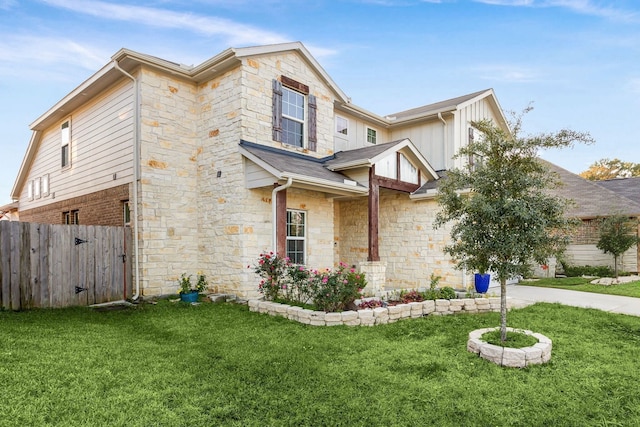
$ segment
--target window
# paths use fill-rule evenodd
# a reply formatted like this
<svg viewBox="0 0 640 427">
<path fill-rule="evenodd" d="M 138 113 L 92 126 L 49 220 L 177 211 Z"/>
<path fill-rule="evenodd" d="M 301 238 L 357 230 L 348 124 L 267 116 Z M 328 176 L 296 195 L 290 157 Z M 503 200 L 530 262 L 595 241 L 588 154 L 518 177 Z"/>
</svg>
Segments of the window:
<svg viewBox="0 0 640 427">
<path fill-rule="evenodd" d="M 34 194 L 34 198 L 39 199 L 41 196 L 41 178 L 36 178 L 34 181 L 34 191 L 33 189 Z"/>
<path fill-rule="evenodd" d="M 61 124 L 61 167 L 64 168 L 69 167 L 71 159 L 70 154 L 71 128 L 70 130 L 70 119 Z"/>
<path fill-rule="evenodd" d="M 63 223 L 66 224 L 79 224 L 79 210 L 70 210 L 72 211 L 63 212 Z"/>
<path fill-rule="evenodd" d="M 42 196 L 44 197 L 49 196 L 49 174 L 47 174 L 42 177 Z"/>
<path fill-rule="evenodd" d="M 286 249 L 286 254 L 294 264 L 305 264 L 306 231 L 306 212 L 295 210 L 287 210 L 287 226 Z"/>
<path fill-rule="evenodd" d="M 311 151 L 316 151 L 317 140 L 316 133 L 317 122 L 316 117 L 317 104 L 316 97 L 309 93 L 308 86 L 282 75 L 280 80 L 273 80 L 273 140 L 296 147 L 305 148 Z"/>
<path fill-rule="evenodd" d="M 125 226 L 130 226 L 131 224 L 131 218 L 130 203 L 129 201 L 125 201 L 124 203 L 123 201 L 123 222 Z"/>
<path fill-rule="evenodd" d="M 335 120 L 336 128 L 336 133 L 339 134 L 347 136 L 348 134 L 349 121 L 345 118 L 338 116 L 337 115 Z"/>
<path fill-rule="evenodd" d="M 33 180 L 32 180 L 28 182 L 27 187 L 27 196 L 28 200 L 33 200 L 34 194 L 34 184 Z"/>
<path fill-rule="evenodd" d="M 377 142 L 377 131 L 374 129 L 367 127 L 367 142 L 372 144 L 376 144 Z"/>
<path fill-rule="evenodd" d="M 469 127 L 469 134 L 468 136 L 469 140 L 469 144 L 476 142 L 481 142 L 484 136 L 480 131 L 472 127 Z M 469 154 L 468 161 L 470 170 L 475 170 L 476 166 L 483 164 L 483 157 L 476 154 Z"/>
<path fill-rule="evenodd" d="M 299 147 L 304 147 L 304 131 L 305 107 L 304 109 L 305 100 L 304 95 L 287 88 L 283 88 L 282 107 L 282 116 L 283 142 L 287 144 Z"/>
</svg>

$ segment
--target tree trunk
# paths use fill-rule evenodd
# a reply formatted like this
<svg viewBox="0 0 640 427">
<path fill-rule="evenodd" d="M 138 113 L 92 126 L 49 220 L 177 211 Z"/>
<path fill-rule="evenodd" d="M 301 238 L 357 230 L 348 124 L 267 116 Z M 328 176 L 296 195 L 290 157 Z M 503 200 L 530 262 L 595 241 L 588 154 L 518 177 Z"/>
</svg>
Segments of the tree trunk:
<svg viewBox="0 0 640 427">
<path fill-rule="evenodd" d="M 501 342 L 505 342 L 507 338 L 507 310 L 506 287 L 506 281 L 505 277 L 500 279 L 501 291 L 501 323 L 500 327 L 501 335 Z"/>
<path fill-rule="evenodd" d="M 618 259 L 617 255 L 614 255 L 614 275 L 617 280 L 618 276 L 618 264 L 617 259 Z"/>
</svg>

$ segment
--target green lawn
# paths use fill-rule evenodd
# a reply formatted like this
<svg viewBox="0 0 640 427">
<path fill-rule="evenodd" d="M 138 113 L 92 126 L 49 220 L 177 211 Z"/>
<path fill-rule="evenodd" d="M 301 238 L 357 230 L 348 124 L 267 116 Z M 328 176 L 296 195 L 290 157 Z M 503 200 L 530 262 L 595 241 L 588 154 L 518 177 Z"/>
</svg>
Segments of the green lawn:
<svg viewBox="0 0 640 427">
<path fill-rule="evenodd" d="M 97 312 L 84 308 L 22 312 L 0 312 L 0 426 L 423 426 L 569 426 L 640 425 L 638 350 L 640 343 L 640 318 L 550 304 L 539 304 L 509 313 L 509 326 L 530 329 L 553 339 L 552 362 L 520 370 L 499 367 L 466 351 L 467 334 L 471 330 L 499 325 L 498 313 L 420 318 L 374 327 L 313 327 L 248 311 L 247 306 L 203 304 L 198 306 L 162 302 L 125 311 Z"/>
<path fill-rule="evenodd" d="M 593 280 L 580 277 L 570 277 L 566 278 L 552 278 L 529 281 L 525 280 L 520 283 L 529 286 L 548 287 L 596 293 L 635 297 L 640 298 L 640 281 L 626 283 L 606 286 L 592 284 L 588 283 Z"/>
</svg>

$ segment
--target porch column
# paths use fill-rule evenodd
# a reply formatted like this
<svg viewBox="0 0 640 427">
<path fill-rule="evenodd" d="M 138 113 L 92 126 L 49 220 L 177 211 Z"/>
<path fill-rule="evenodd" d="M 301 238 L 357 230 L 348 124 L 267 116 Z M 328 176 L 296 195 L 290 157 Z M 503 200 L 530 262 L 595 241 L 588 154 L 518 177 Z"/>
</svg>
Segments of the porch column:
<svg viewBox="0 0 640 427">
<path fill-rule="evenodd" d="M 287 199 L 287 190 L 285 189 L 276 193 L 276 200 L 271 202 L 276 204 L 276 245 L 275 243 L 276 253 L 282 256 L 286 256 L 286 235 Z M 273 187 L 278 187 L 277 182 Z"/>
<path fill-rule="evenodd" d="M 366 296 L 383 296 L 385 290 L 386 274 L 386 263 L 379 261 L 368 261 L 359 263 L 359 271 L 365 274 L 367 284 L 363 290 L 363 294 Z"/>
<path fill-rule="evenodd" d="M 379 261 L 378 233 L 379 221 L 379 185 L 375 178 L 375 165 L 372 165 L 369 171 L 369 185 L 368 208 L 368 261 Z"/>
</svg>

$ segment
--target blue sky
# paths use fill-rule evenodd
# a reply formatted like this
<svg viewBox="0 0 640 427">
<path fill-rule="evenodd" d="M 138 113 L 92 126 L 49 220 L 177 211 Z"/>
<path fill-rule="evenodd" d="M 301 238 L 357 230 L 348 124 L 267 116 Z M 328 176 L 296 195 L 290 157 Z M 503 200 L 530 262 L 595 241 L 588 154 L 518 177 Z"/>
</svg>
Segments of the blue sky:
<svg viewBox="0 0 640 427">
<path fill-rule="evenodd" d="M 640 163 L 640 145 L 636 125 L 640 120 L 640 3 L 636 0 L 309 0 L 171 0 L 127 1 L 105 0 L 0 0 L 0 124 L 3 130 L 0 142 L 0 204 L 10 203 L 10 192 L 31 136 L 28 125 L 110 60 L 115 51 L 123 47 L 177 62 L 196 65 L 227 48 L 301 40 L 356 105 L 383 115 L 493 87 L 504 111 L 520 111 L 532 102 L 535 109 L 524 117 L 524 130 L 529 133 L 549 132 L 567 128 L 589 132 L 598 141 L 593 145 L 546 153 L 541 156 L 577 174 L 596 160 L 607 157 Z"/>
</svg>

